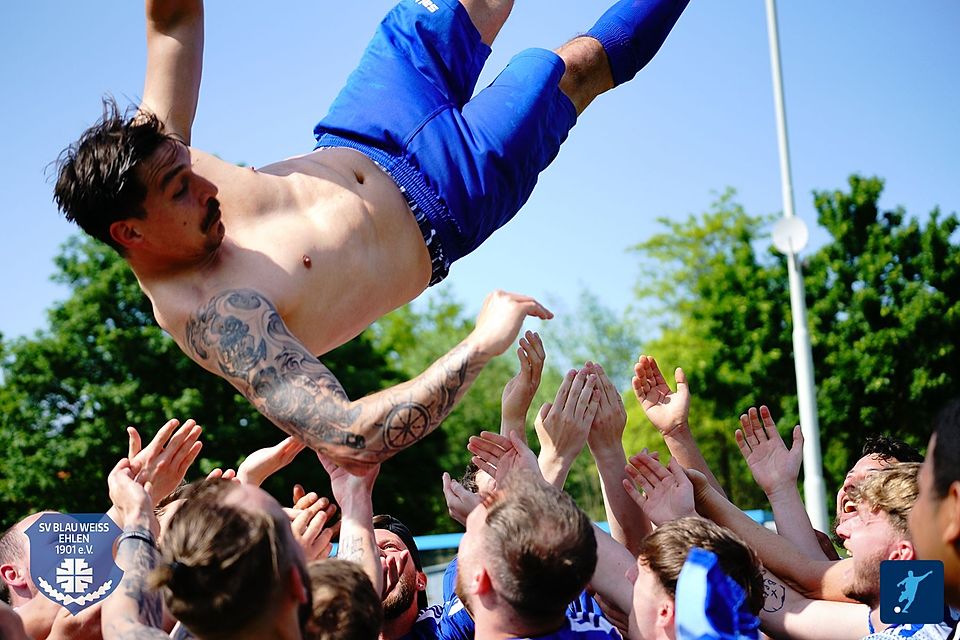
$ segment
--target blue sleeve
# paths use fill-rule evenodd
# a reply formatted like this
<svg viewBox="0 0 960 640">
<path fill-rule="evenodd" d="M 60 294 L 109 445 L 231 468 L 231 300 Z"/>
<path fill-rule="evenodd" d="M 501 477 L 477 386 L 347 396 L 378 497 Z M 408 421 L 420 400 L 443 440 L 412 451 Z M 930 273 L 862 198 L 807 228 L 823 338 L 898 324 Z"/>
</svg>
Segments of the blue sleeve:
<svg viewBox="0 0 960 640">
<path fill-rule="evenodd" d="M 443 590 L 442 588 L 443 600 L 446 602 L 451 600 L 455 595 L 455 588 L 458 570 L 458 558 L 456 555 L 448 565 L 443 576 Z"/>
<path fill-rule="evenodd" d="M 475 623 L 457 596 L 444 604 L 443 613 L 440 620 L 440 640 L 473 640 L 475 633 Z"/>
</svg>

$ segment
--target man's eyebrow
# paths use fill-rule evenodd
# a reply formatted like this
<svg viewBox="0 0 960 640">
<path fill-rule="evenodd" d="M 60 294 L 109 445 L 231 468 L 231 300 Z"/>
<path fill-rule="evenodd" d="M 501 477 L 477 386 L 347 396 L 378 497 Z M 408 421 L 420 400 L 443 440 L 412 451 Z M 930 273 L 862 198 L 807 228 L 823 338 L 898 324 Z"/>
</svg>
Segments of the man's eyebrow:
<svg viewBox="0 0 960 640">
<path fill-rule="evenodd" d="M 182 163 L 178 163 L 163 175 L 160 182 L 160 186 L 161 190 L 165 190 L 169 184 L 176 176 L 180 172 L 186 168 L 186 164 Z"/>
</svg>

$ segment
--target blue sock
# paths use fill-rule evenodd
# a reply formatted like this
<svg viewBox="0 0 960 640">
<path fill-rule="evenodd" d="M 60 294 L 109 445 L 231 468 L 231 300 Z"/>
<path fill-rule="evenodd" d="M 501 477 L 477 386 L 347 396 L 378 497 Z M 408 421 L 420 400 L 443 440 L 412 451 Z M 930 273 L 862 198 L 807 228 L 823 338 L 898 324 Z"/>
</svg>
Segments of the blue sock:
<svg viewBox="0 0 960 640">
<path fill-rule="evenodd" d="M 650 61 L 660 48 L 689 1 L 685 0 L 620 0 L 606 12 L 586 34 L 598 40 L 607 54 L 615 86 L 631 79 Z"/>
</svg>

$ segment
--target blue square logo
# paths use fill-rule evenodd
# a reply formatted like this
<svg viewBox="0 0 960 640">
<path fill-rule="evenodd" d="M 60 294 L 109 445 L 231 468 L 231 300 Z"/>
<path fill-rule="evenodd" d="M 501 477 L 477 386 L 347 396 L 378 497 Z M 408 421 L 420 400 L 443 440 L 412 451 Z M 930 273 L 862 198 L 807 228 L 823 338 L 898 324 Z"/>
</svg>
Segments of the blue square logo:
<svg viewBox="0 0 960 640">
<path fill-rule="evenodd" d="M 944 619 L 944 571 L 942 561 L 914 561 L 894 560 L 880 562 L 880 619 L 885 624 L 929 624 L 942 623 Z"/>
</svg>

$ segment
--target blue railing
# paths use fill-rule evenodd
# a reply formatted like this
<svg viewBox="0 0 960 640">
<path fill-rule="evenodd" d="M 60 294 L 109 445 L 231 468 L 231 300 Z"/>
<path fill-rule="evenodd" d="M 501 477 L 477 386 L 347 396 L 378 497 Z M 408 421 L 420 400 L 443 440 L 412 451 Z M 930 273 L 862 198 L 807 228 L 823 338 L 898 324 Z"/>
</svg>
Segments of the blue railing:
<svg viewBox="0 0 960 640">
<path fill-rule="evenodd" d="M 414 538 L 418 548 L 421 552 L 426 551 L 433 551 L 449 549 L 457 549 L 459 545 L 463 533 L 448 533 L 444 534 L 436 534 L 417 536 Z M 749 510 L 743 512 L 749 517 L 760 524 L 765 524 L 773 520 L 771 512 L 759 509 Z M 598 522 L 597 524 L 600 528 L 609 533 L 609 527 L 607 522 Z"/>
</svg>

